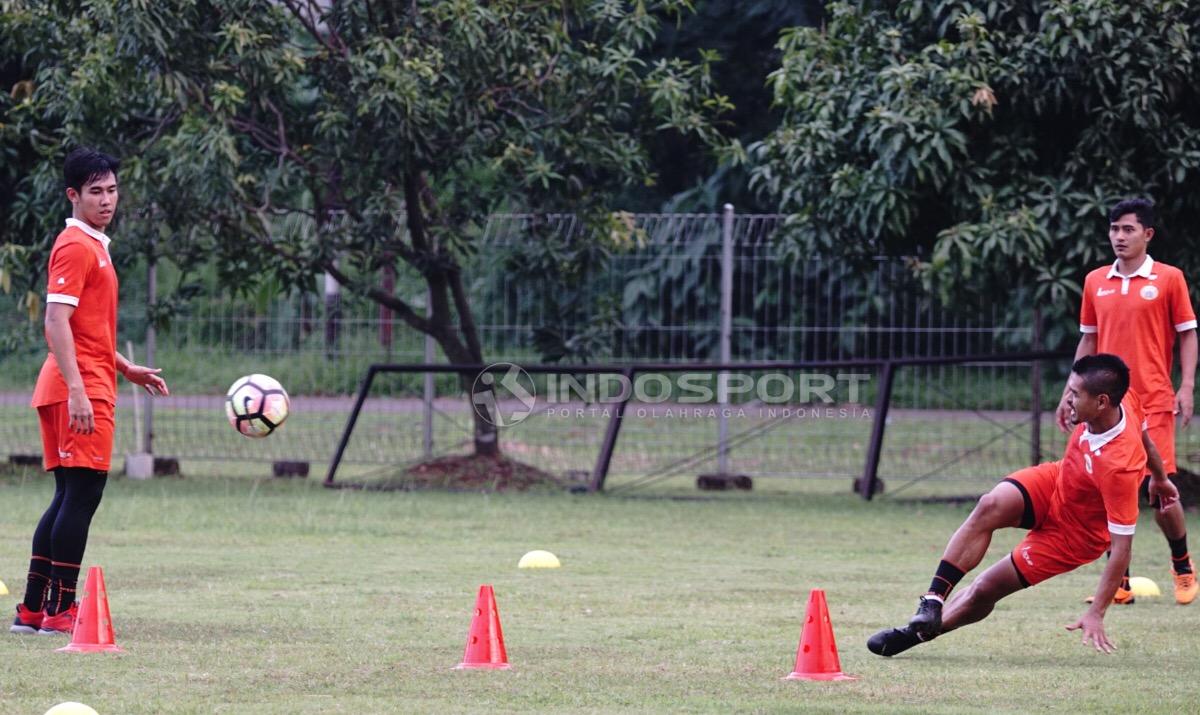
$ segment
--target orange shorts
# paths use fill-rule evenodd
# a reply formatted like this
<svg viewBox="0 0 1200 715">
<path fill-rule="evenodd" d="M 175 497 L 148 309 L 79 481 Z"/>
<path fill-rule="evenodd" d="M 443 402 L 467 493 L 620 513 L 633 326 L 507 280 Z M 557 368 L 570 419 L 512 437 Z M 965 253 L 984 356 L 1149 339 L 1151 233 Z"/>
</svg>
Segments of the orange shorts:
<svg viewBox="0 0 1200 715">
<path fill-rule="evenodd" d="M 1011 558 L 1024 586 L 1031 586 L 1057 575 L 1068 572 L 1094 561 L 1104 553 L 1103 548 L 1093 554 L 1083 554 L 1069 547 L 1066 535 L 1058 520 L 1051 520 L 1030 531 L 1011 553 Z"/>
<path fill-rule="evenodd" d="M 1092 555 L 1082 554 L 1070 547 L 1061 526 L 1056 520 L 1047 518 L 1062 462 L 1051 462 L 1019 470 L 1003 480 L 1017 485 L 1025 499 L 1025 510 L 1020 527 L 1031 530 L 1011 553 L 1011 558 L 1024 586 L 1030 586 L 1057 575 L 1068 572 L 1093 561 L 1101 555 L 1103 551 Z"/>
<path fill-rule="evenodd" d="M 1167 474 L 1173 474 L 1177 472 L 1175 453 L 1176 422 L 1174 412 L 1166 411 L 1146 414 L 1147 431 L 1161 457 Z"/>
<path fill-rule="evenodd" d="M 1041 464 L 1019 470 L 1002 480 L 1016 485 L 1025 499 L 1025 510 L 1019 527 L 1025 529 L 1032 529 L 1043 523 L 1048 512 L 1061 467 L 1061 461 Z"/>
<path fill-rule="evenodd" d="M 70 417 L 66 401 L 41 406 L 37 408 L 43 445 L 43 463 L 45 470 L 50 471 L 58 467 L 75 467 L 107 472 L 110 468 L 114 433 L 114 406 L 108 402 L 91 400 L 96 428 L 91 434 L 82 434 L 70 431 L 69 426 Z"/>
</svg>

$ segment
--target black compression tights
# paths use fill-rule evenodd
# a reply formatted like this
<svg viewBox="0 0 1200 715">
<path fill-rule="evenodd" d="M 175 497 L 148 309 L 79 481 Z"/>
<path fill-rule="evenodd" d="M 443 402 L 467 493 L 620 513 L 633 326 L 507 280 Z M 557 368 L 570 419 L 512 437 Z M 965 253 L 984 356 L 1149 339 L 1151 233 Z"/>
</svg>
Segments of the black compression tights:
<svg viewBox="0 0 1200 715">
<path fill-rule="evenodd" d="M 107 480 L 107 472 L 81 468 L 60 468 L 54 470 L 56 489 L 51 503 L 40 519 L 33 536 L 29 574 L 24 602 L 27 609 L 38 611 L 45 607 L 49 613 L 56 613 L 69 607 L 74 600 L 76 585 L 87 541 L 91 520 L 101 500 Z"/>
</svg>

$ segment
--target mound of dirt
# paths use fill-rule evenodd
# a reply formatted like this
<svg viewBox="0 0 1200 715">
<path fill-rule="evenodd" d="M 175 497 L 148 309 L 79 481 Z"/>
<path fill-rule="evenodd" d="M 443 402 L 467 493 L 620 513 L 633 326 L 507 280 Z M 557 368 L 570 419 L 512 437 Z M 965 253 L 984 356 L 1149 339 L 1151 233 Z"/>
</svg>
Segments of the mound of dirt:
<svg viewBox="0 0 1200 715">
<path fill-rule="evenodd" d="M 565 488 L 564 482 L 553 475 L 535 467 L 503 456 L 493 458 L 470 455 L 456 455 L 441 457 L 409 467 L 396 479 L 397 485 L 404 484 L 407 488 L 422 489 L 426 488 L 470 491 L 522 491 L 540 487 Z"/>
</svg>

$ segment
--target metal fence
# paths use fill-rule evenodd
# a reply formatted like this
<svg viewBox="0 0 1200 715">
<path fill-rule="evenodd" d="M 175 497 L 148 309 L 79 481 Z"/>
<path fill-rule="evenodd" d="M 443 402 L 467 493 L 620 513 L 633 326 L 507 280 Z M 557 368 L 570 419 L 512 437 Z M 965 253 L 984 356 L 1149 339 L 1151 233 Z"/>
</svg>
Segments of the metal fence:
<svg viewBox="0 0 1200 715">
<path fill-rule="evenodd" d="M 464 266 L 486 360 L 535 364 L 556 350 L 561 362 L 734 361 L 817 361 L 1012 352 L 1033 347 L 1028 308 L 983 296 L 969 305 L 944 306 L 921 290 L 905 260 L 883 258 L 863 265 L 791 253 L 779 239 L 784 216 L 727 214 L 621 215 L 604 241 L 589 235 L 573 216 L 492 216 Z M 359 381 L 371 363 L 443 361 L 427 340 L 377 306 L 348 294 L 324 294 L 321 284 L 266 301 L 234 296 L 215 283 L 175 313 L 168 328 L 157 331 L 156 360 L 179 394 L 154 404 L 152 450 L 184 461 L 261 462 L 293 459 L 328 464 Z M 871 427 L 871 399 L 878 375 L 871 375 L 856 403 L 841 395 L 832 415 L 799 402 L 751 412 L 728 419 L 663 412 L 671 405 L 629 414 L 611 470 L 614 485 L 664 474 L 729 470 L 759 476 L 849 479 L 860 474 Z M 1032 366 L 978 363 L 969 365 L 908 367 L 898 371 L 880 473 L 891 483 L 985 483 L 1030 462 Z M 453 376 L 428 381 L 414 374 L 381 377 L 344 459 L 368 471 L 468 449 L 471 439 L 469 408 Z M 580 402 L 540 413 L 502 435 L 505 453 L 559 474 L 586 472 L 593 466 L 607 420 L 603 408 Z M 278 378 L 293 394 L 293 414 L 281 432 L 261 442 L 244 439 L 227 427 L 222 412 L 224 389 L 242 374 L 263 372 Z M 0 451 L 37 454 L 40 445 L 26 390 L 0 393 Z M 546 241 L 570 248 L 598 244 L 604 249 L 574 278 L 537 268 Z M 120 398 L 116 455 L 134 451 L 138 424 L 132 392 L 125 387 Z M 122 334 L 144 356 L 145 306 L 123 293 Z M 417 308 L 424 307 L 424 287 L 417 276 L 398 265 L 394 290 Z M 1057 396 L 1066 367 L 1050 364 L 1042 373 L 1046 394 Z M 1062 446 L 1047 419 L 1040 429 L 1047 454 Z M 42 354 L 31 351 L 13 364 L 32 377 Z M 135 297 L 140 281 L 126 270 L 122 278 Z M 728 448 L 723 463 L 717 446 L 723 423 Z M 1179 456 L 1196 450 L 1188 435 L 1182 434 Z"/>
</svg>

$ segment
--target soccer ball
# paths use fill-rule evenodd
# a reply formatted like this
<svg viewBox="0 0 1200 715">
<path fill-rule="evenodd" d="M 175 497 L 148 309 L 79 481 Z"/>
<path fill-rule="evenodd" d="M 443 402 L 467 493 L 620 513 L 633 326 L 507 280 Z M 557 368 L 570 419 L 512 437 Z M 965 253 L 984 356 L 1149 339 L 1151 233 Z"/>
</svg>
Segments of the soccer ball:
<svg viewBox="0 0 1200 715">
<path fill-rule="evenodd" d="M 290 409 L 290 399 L 280 383 L 267 375 L 259 374 L 250 374 L 235 381 L 228 391 L 225 404 L 226 415 L 231 425 L 243 435 L 254 438 L 262 438 L 268 436 L 286 420 Z"/>
</svg>

